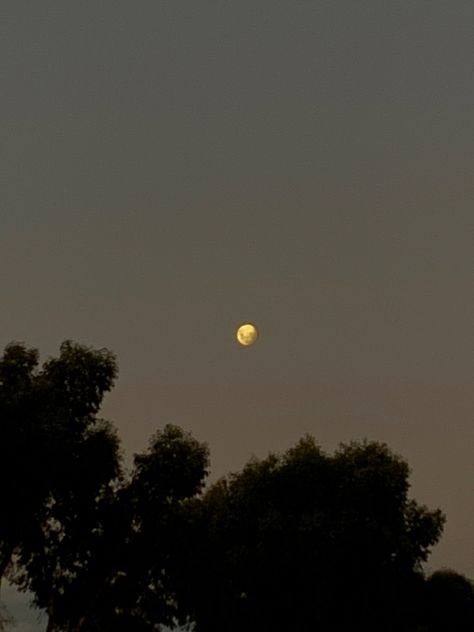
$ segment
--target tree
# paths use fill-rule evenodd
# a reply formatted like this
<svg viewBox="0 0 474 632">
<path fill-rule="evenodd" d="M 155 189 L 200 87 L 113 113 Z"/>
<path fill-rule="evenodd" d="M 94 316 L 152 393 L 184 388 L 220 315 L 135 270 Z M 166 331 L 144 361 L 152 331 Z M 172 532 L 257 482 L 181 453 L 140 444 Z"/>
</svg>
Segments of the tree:
<svg viewBox="0 0 474 632">
<path fill-rule="evenodd" d="M 174 553 L 180 548 L 179 534 L 185 500 L 199 493 L 207 470 L 208 448 L 177 427 L 169 425 L 154 435 L 146 452 L 136 455 L 131 475 L 118 477 L 115 435 L 108 426 L 98 428 L 80 444 L 81 452 L 74 466 L 74 473 L 79 485 L 69 484 L 67 497 L 56 497 L 45 515 L 38 538 L 30 549 L 23 547 L 19 556 L 16 580 L 21 587 L 33 591 L 36 605 L 47 609 L 49 616 L 48 631 L 89 632 L 149 631 L 159 629 L 159 624 L 171 624 L 179 615 L 172 569 Z"/>
<path fill-rule="evenodd" d="M 36 525 L 36 531 L 22 544 L 17 555 L 15 571 L 12 576 L 19 587 L 33 592 L 35 605 L 46 610 L 49 618 L 48 630 L 62 630 L 67 622 L 68 626 L 77 624 L 84 615 L 86 595 L 94 585 L 94 568 L 108 512 L 108 506 L 112 501 L 115 483 L 119 475 L 118 442 L 115 431 L 105 422 L 98 423 L 86 432 L 72 454 L 70 472 L 62 472 L 64 477 L 49 498 Z M 87 582 L 83 581 L 87 573 Z"/>
<path fill-rule="evenodd" d="M 180 590 L 182 608 L 196 621 L 197 631 L 213 632 L 218 630 L 279 631 L 294 629 L 302 632 L 316 630 L 415 630 L 417 621 L 416 603 L 423 581 L 421 565 L 440 536 L 444 519 L 440 511 L 431 511 L 408 499 L 408 467 L 405 461 L 394 454 L 384 444 L 368 443 L 344 445 L 332 456 L 326 455 L 311 437 L 306 437 L 283 455 L 270 454 L 266 459 L 250 461 L 243 470 L 216 482 L 193 507 L 195 528 L 194 547 L 188 543 L 186 553 L 189 560 Z"/>
<path fill-rule="evenodd" d="M 22 345 L 12 344 L 7 346 L 0 361 L 0 479 L 5 482 L 15 480 L 15 485 L 3 484 L 2 489 L 2 497 L 0 527 L 0 581 L 4 574 L 12 555 L 22 536 L 25 525 L 44 500 L 45 494 L 45 471 L 39 467 L 34 445 L 44 445 L 44 434 L 38 427 L 32 415 L 34 392 L 34 374 L 38 361 L 38 351 L 25 349 Z M 35 476 L 31 476 L 31 471 L 35 472 Z"/>
<path fill-rule="evenodd" d="M 97 418 L 103 395 L 112 387 L 117 371 L 114 356 L 106 350 L 95 350 L 67 341 L 61 345 L 59 357 L 47 360 L 38 370 L 38 352 L 18 343 L 7 346 L 0 362 L 0 442 L 2 457 L 0 464 L 2 480 L 15 480 L 4 494 L 0 527 L 0 577 L 4 574 L 15 553 L 16 563 L 10 570 L 11 578 L 22 588 L 33 589 L 36 604 L 47 609 L 52 626 L 56 617 L 56 595 L 61 592 L 75 563 L 75 549 L 92 527 L 96 504 L 103 487 L 119 475 L 118 441 L 111 427 Z M 61 565 L 56 562 L 69 556 L 67 572 L 61 575 Z"/>
<path fill-rule="evenodd" d="M 157 630 L 160 624 L 172 625 L 177 620 L 186 621 L 186 615 L 179 607 L 177 575 L 177 566 L 183 541 L 184 528 L 187 523 L 187 502 L 201 492 L 208 470 L 209 458 L 207 445 L 201 443 L 177 426 L 167 424 L 162 431 L 157 431 L 150 441 L 148 451 L 135 455 L 133 471 L 129 480 L 122 490 L 122 513 L 125 536 L 119 544 L 121 564 L 116 568 L 105 599 L 101 603 L 97 617 L 91 630 L 104 631 Z"/>
<path fill-rule="evenodd" d="M 306 436 L 285 453 L 252 460 L 239 472 L 229 475 L 203 491 L 209 465 L 208 448 L 177 426 L 167 425 L 152 437 L 147 450 L 135 456 L 131 473 L 124 471 L 118 436 L 113 426 L 98 416 L 104 394 L 112 387 L 117 371 L 114 355 L 65 341 L 58 356 L 38 367 L 38 352 L 18 344 L 8 345 L 0 362 L 0 476 L 14 482 L 2 496 L 2 518 L 0 522 L 0 577 L 6 573 L 21 589 L 33 591 L 35 605 L 48 611 L 48 632 L 151 632 L 176 623 L 195 622 L 196 632 L 239 631 L 331 631 L 340 630 L 437 632 L 441 622 L 458 631 L 472 615 L 472 586 L 460 575 L 442 572 L 425 579 L 421 568 L 442 532 L 444 516 L 409 499 L 409 465 L 382 443 L 367 442 L 342 445 L 332 456 L 323 452 L 312 437 Z"/>
<path fill-rule="evenodd" d="M 454 571 L 446 569 L 434 572 L 427 580 L 424 593 L 424 604 L 423 621 L 425 625 L 420 629 L 424 632 L 443 632 L 447 629 L 451 632 L 468 632 L 472 630 L 474 625 L 474 584 L 464 576 Z"/>
<path fill-rule="evenodd" d="M 103 397 L 112 386 L 117 372 L 115 357 L 106 350 L 95 350 L 67 341 L 61 345 L 59 358 L 50 358 L 38 369 L 38 352 L 19 344 L 8 345 L 0 362 L 0 443 L 3 458 L 0 465 L 3 480 L 15 479 L 15 484 L 4 494 L 0 527 L 0 567 L 19 588 L 33 592 L 35 605 L 46 610 L 48 617 L 48 631 L 155 630 L 160 622 L 171 622 L 179 615 L 172 571 L 173 555 L 180 547 L 179 536 L 185 513 L 185 500 L 200 493 L 208 466 L 208 448 L 177 427 L 169 425 L 154 435 L 146 452 L 135 456 L 132 474 L 126 475 L 122 467 L 119 439 L 113 426 L 97 417 Z"/>
</svg>

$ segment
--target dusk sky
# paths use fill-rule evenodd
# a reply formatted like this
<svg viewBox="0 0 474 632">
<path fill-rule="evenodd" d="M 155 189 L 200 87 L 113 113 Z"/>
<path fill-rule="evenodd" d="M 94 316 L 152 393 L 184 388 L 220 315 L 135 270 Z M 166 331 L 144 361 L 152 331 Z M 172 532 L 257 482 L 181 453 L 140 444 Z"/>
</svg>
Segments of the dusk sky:
<svg viewBox="0 0 474 632">
<path fill-rule="evenodd" d="M 444 509 L 448 519 L 443 538 L 430 559 L 429 568 L 447 566 L 474 578 L 473 270 L 474 130 L 474 3 L 470 0 L 413 0 L 396 3 L 382 0 L 125 1 L 3 0 L 0 7 L 1 139 L 0 276 L 2 303 L 0 315 L 1 347 L 15 339 L 40 349 L 43 359 L 57 353 L 64 338 L 116 352 L 121 375 L 102 412 L 118 426 L 128 458 L 145 447 L 152 432 L 172 421 L 210 444 L 213 479 L 243 466 L 250 457 L 287 449 L 308 431 L 330 452 L 341 442 L 366 438 L 385 442 L 412 466 L 412 494 L 419 502 Z M 234 328 L 245 319 L 257 323 L 261 339 L 250 349 L 236 345 Z"/>
</svg>

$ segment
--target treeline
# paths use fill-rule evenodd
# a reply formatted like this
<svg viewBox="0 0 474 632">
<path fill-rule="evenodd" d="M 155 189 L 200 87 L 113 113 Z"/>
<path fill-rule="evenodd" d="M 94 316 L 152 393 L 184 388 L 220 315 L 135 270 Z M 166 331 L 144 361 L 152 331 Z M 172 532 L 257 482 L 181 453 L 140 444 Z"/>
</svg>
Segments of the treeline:
<svg viewBox="0 0 474 632">
<path fill-rule="evenodd" d="M 98 416 L 103 396 L 112 388 L 118 372 L 113 354 L 65 341 L 58 356 L 39 366 L 38 351 L 10 343 L 0 360 L 0 472 L 2 487 L 0 526 L 0 574 L 21 589 L 32 593 L 35 605 L 47 612 L 49 632 L 147 632 L 188 622 L 198 632 L 329 632 L 346 630 L 423 632 L 473 630 L 474 594 L 472 583 L 454 571 L 439 571 L 426 578 L 421 567 L 440 538 L 445 518 L 440 510 L 430 510 L 409 498 L 409 465 L 382 444 L 369 442 L 343 445 L 332 455 L 325 454 L 309 435 L 284 454 L 251 461 L 241 470 L 205 488 L 209 465 L 209 448 L 178 427 L 169 425 L 154 434 L 145 453 L 135 455 L 131 471 L 125 469 L 116 429 Z"/>
</svg>

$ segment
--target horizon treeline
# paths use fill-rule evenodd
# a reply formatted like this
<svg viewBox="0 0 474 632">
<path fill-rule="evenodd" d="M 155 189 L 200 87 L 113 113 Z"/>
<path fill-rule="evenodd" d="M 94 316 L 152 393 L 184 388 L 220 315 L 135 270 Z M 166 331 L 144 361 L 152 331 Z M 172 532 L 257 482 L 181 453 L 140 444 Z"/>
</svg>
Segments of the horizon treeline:
<svg viewBox="0 0 474 632">
<path fill-rule="evenodd" d="M 442 534 L 445 517 L 440 509 L 432 510 L 409 497 L 409 468 L 407 462 L 382 443 L 366 441 L 343 444 L 330 456 L 308 434 L 286 452 L 250 460 L 243 468 L 206 487 L 209 464 L 209 447 L 176 425 L 166 425 L 151 437 L 147 450 L 135 455 L 129 471 L 124 466 L 120 440 L 114 425 L 98 416 L 104 395 L 112 389 L 118 373 L 114 354 L 65 341 L 58 356 L 39 365 L 39 352 L 16 342 L 7 346 L 0 361 L 0 470 L 2 485 L 0 524 L 0 576 L 33 595 L 33 603 L 47 613 L 47 632 L 146 632 L 183 625 L 198 632 L 330 632 L 339 630 L 417 632 L 472 630 L 474 621 L 474 589 L 471 581 L 452 570 L 438 570 L 427 577 L 422 568 Z M 0 628 L 8 629 L 7 616 L 0 617 Z"/>
</svg>

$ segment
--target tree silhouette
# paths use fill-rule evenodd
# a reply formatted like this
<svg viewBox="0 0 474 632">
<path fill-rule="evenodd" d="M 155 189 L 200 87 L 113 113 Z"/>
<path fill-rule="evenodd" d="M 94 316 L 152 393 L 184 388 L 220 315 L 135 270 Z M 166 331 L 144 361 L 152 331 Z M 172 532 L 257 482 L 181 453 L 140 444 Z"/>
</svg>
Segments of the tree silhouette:
<svg viewBox="0 0 474 632">
<path fill-rule="evenodd" d="M 451 570 L 445 569 L 434 572 L 427 580 L 424 595 L 424 625 L 420 628 L 422 632 L 441 632 L 447 630 L 451 632 L 467 632 L 473 629 L 474 623 L 474 584 L 462 575 Z"/>
<path fill-rule="evenodd" d="M 176 563 L 180 556 L 184 526 L 188 521 L 187 501 L 201 492 L 208 467 L 208 448 L 177 426 L 167 424 L 162 431 L 157 431 L 150 441 L 148 450 L 135 456 L 131 477 L 121 489 L 117 518 L 111 526 L 114 530 L 120 523 L 123 535 L 116 545 L 113 573 L 108 575 L 108 585 L 98 606 L 95 618 L 91 618 L 87 630 L 108 631 L 155 630 L 158 624 L 172 625 L 177 620 L 185 621 L 187 615 L 179 607 L 179 602 Z M 111 533 L 106 531 L 104 537 L 105 544 Z"/>
<path fill-rule="evenodd" d="M 15 552 L 16 563 L 9 573 L 19 587 L 33 589 L 36 604 L 49 612 L 51 622 L 55 621 L 56 595 L 63 591 L 75 566 L 81 563 L 74 557 L 79 544 L 83 546 L 93 530 L 95 506 L 102 487 L 118 475 L 118 441 L 111 427 L 96 417 L 104 394 L 111 388 L 117 372 L 114 356 L 106 350 L 95 350 L 67 341 L 61 345 L 59 357 L 50 359 L 38 370 L 38 352 L 17 343 L 7 346 L 0 362 L 0 442 L 2 457 L 0 464 L 2 480 L 12 482 L 3 496 L 3 518 L 0 522 L 0 574 L 4 574 Z"/>
<path fill-rule="evenodd" d="M 208 448 L 177 426 L 168 425 L 154 434 L 145 452 L 135 455 L 130 472 L 123 467 L 119 439 L 113 426 L 98 416 L 104 394 L 112 387 L 117 371 L 114 356 L 105 350 L 95 350 L 67 341 L 61 345 L 59 357 L 50 359 L 39 368 L 37 351 L 20 344 L 9 344 L 0 360 L 0 476 L 13 484 L 4 486 L 0 527 L 0 577 L 6 573 L 20 589 L 32 591 L 35 604 L 48 612 L 48 632 L 151 632 L 177 623 L 194 622 L 196 632 L 288 632 L 330 632 L 348 629 L 358 632 L 427 632 L 468 630 L 472 624 L 474 598 L 471 582 L 451 571 L 439 571 L 426 580 L 421 567 L 441 535 L 445 517 L 409 498 L 409 465 L 382 443 L 368 442 L 344 444 L 330 456 L 308 435 L 283 454 L 252 460 L 239 472 L 228 475 L 204 490 L 209 464 Z"/>
<path fill-rule="evenodd" d="M 207 469 L 208 449 L 179 428 L 169 425 L 154 435 L 146 452 L 135 456 L 134 467 L 130 476 L 118 476 L 117 443 L 115 435 L 108 426 L 100 426 L 80 444 L 81 454 L 74 464 L 75 482 L 70 481 L 66 497 L 55 497 L 46 514 L 38 537 L 30 548 L 23 546 L 19 555 L 15 579 L 18 585 L 33 592 L 36 605 L 46 609 L 49 617 L 48 632 L 57 631 L 80 632 L 104 631 L 154 630 L 159 623 L 172 624 L 175 618 L 179 618 L 176 590 L 171 570 L 173 555 L 180 547 L 178 537 L 184 499 L 199 493 Z"/>
<path fill-rule="evenodd" d="M 36 421 L 34 398 L 34 374 L 38 361 L 38 351 L 26 349 L 22 345 L 10 344 L 5 350 L 0 362 L 0 475 L 3 482 L 0 527 L 0 581 L 31 517 L 44 500 L 47 490 L 47 475 L 40 465 L 37 448 L 41 449 L 45 444 L 45 432 Z"/>
<path fill-rule="evenodd" d="M 332 457 L 324 454 L 311 437 L 306 437 L 282 456 L 272 455 L 262 460 L 252 460 L 242 471 L 224 478 L 209 489 L 201 502 L 194 505 L 195 520 L 199 527 L 194 549 L 188 548 L 189 563 L 181 587 L 182 605 L 196 621 L 197 631 L 238 630 L 272 631 L 287 630 L 415 630 L 417 621 L 414 603 L 423 583 L 420 566 L 441 534 L 444 516 L 438 511 L 431 512 L 407 498 L 409 466 L 384 445 L 376 443 L 351 444 L 340 448 Z"/>
</svg>

